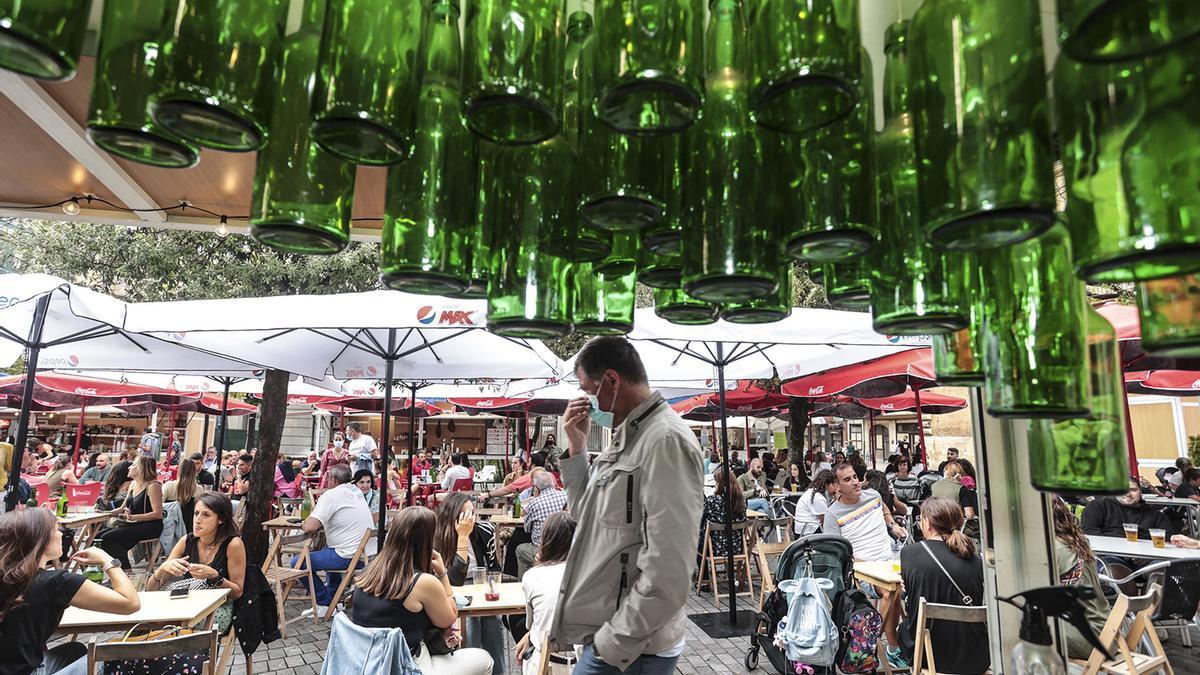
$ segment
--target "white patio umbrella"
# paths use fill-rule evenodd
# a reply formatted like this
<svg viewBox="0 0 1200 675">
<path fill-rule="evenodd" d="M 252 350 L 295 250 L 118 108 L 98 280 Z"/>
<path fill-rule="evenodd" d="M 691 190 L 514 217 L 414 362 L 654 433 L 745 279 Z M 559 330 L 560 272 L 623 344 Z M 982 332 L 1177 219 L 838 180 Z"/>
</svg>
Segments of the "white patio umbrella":
<svg viewBox="0 0 1200 675">
<path fill-rule="evenodd" d="M 244 355 L 254 362 L 315 378 L 361 379 L 403 382 L 413 399 L 429 384 L 473 378 L 553 378 L 562 375 L 562 362 L 539 341 L 505 338 L 486 331 L 486 302 L 413 295 L 390 290 L 351 294 L 231 299 L 131 305 L 125 322 L 127 329 L 240 358 Z M 391 385 L 384 388 L 381 453 L 385 467 L 390 449 Z M 380 523 L 386 523 L 386 500 L 380 500 Z M 415 449 L 411 435 L 409 447 L 410 466 Z M 410 421 L 415 429 L 415 407 L 410 410 Z M 385 532 L 382 526 L 379 531 L 381 546 Z"/>
</svg>

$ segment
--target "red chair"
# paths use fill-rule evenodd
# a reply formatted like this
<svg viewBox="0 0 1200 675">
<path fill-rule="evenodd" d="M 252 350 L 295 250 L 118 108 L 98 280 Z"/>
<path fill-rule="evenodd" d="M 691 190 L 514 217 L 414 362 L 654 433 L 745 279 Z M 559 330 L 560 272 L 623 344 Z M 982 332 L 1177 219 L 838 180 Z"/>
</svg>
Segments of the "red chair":
<svg viewBox="0 0 1200 675">
<path fill-rule="evenodd" d="M 467 492 L 473 490 L 473 478 L 469 477 L 467 478 L 457 479 L 452 485 L 450 491 L 453 492 L 460 492 L 458 491 Z"/>
<path fill-rule="evenodd" d="M 44 482 L 36 484 L 34 487 L 38 506 L 46 506 L 49 502 L 49 486 Z"/>
<path fill-rule="evenodd" d="M 83 507 L 85 508 L 93 506 L 102 495 L 103 483 L 99 482 L 93 482 L 82 484 L 68 484 L 64 486 L 66 492 L 68 503 L 68 507 Z"/>
</svg>

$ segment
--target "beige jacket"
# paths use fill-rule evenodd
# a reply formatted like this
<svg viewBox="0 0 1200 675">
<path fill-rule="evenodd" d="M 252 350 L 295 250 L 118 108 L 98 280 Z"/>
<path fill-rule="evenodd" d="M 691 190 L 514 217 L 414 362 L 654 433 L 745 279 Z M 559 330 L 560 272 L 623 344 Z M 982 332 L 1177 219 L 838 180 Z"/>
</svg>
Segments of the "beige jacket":
<svg viewBox="0 0 1200 675">
<path fill-rule="evenodd" d="M 589 466 L 584 452 L 559 462 L 570 508 L 578 523 L 550 633 L 552 641 L 561 647 L 592 642 L 599 658 L 623 671 L 640 655 L 668 652 L 683 639 L 686 618 L 683 611 L 694 571 L 703 497 L 701 450 L 694 434 L 658 393 L 633 410 L 614 434 L 612 444 Z"/>
</svg>

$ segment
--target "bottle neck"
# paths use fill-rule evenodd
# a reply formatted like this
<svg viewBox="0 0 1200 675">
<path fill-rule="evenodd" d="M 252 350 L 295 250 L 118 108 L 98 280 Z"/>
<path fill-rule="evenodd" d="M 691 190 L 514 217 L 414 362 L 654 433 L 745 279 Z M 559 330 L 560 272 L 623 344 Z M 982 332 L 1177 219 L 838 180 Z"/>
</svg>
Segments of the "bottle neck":
<svg viewBox="0 0 1200 675">
<path fill-rule="evenodd" d="M 426 40 L 425 75 L 441 82 L 459 82 L 461 69 L 461 45 L 459 33 L 459 9 L 454 5 L 445 1 L 434 3 L 430 13 Z"/>
<path fill-rule="evenodd" d="M 908 114 L 908 58 L 906 48 L 903 44 L 889 47 L 886 56 L 883 102 L 885 120 L 890 120 Z"/>
<path fill-rule="evenodd" d="M 718 91 L 731 85 L 744 82 L 746 75 L 746 29 L 740 0 L 713 0 L 710 5 L 710 21 L 706 37 L 706 53 L 707 65 L 706 72 L 710 87 Z"/>
</svg>

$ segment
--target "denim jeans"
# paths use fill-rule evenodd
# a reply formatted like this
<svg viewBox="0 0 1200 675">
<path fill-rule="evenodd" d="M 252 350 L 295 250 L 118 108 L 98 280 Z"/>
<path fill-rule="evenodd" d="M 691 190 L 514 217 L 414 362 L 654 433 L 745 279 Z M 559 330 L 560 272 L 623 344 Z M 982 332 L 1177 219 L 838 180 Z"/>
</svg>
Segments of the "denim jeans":
<svg viewBox="0 0 1200 675">
<path fill-rule="evenodd" d="M 754 510 L 764 514 L 770 517 L 774 517 L 771 508 L 769 500 L 766 498 L 752 498 L 747 500 L 747 508 L 750 510 Z"/>
<path fill-rule="evenodd" d="M 42 663 L 33 671 L 32 675 L 85 675 L 87 671 L 86 664 L 87 649 L 82 643 L 72 642 L 56 646 L 45 653 Z"/>
<path fill-rule="evenodd" d="M 324 548 L 310 552 L 309 556 L 312 563 L 314 583 L 315 587 L 312 591 L 317 604 L 323 606 L 328 606 L 336 589 L 341 582 L 342 574 L 335 572 L 327 572 L 328 581 L 323 581 L 319 572 L 326 570 L 345 570 L 351 561 L 337 554 L 336 550 L 332 548 Z M 307 578 L 302 578 L 300 582 L 302 586 L 307 587 Z M 358 567 L 363 567 L 360 560 Z"/>
<path fill-rule="evenodd" d="M 651 655 L 642 655 L 633 661 L 628 668 L 624 671 L 624 675 L 670 675 L 674 672 L 678 657 L 663 657 Z M 621 675 L 621 671 L 617 668 L 606 663 L 595 654 L 593 645 L 589 644 L 584 647 L 581 658 L 572 671 L 572 675 Z"/>
<path fill-rule="evenodd" d="M 493 657 L 493 675 L 505 675 L 505 664 L 508 658 L 503 626 L 500 617 L 471 617 L 467 619 L 464 637 L 464 646 L 482 648 Z"/>
</svg>

